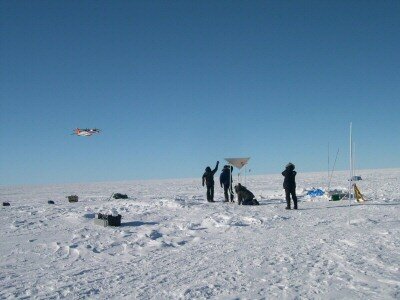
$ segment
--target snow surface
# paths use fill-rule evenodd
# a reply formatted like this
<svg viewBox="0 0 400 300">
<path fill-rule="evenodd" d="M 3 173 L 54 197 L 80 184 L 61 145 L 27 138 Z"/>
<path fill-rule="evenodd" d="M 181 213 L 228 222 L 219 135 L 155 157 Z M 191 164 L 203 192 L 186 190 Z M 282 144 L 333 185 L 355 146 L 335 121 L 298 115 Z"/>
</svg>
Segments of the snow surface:
<svg viewBox="0 0 400 300">
<path fill-rule="evenodd" d="M 356 174 L 364 178 L 358 185 L 368 200 L 363 205 L 346 201 L 332 202 L 323 197 L 313 198 L 306 196 L 307 189 L 326 187 L 327 173 L 299 173 L 297 177 L 297 191 L 300 196 L 299 211 L 285 211 L 282 175 L 248 176 L 246 185 L 260 201 L 261 206 L 241 206 L 223 202 L 209 203 L 205 201 L 205 189 L 201 185 L 201 179 L 146 181 L 44 186 L 0 187 L 0 200 L 10 202 L 11 207 L 2 207 L 0 220 L 1 224 L 0 299 L 54 299 L 58 298 L 133 299 L 293 299 L 297 298 L 350 299 L 400 299 L 400 169 L 363 171 Z M 106 213 L 115 208 L 123 217 L 121 227 L 103 227 L 94 224 L 94 213 Z M 331 188 L 347 188 L 347 172 L 335 172 Z M 107 200 L 113 191 L 129 195 L 131 199 Z M 74 193 L 80 197 L 78 203 L 69 203 L 65 197 Z M 216 184 L 216 201 L 223 201 L 223 190 Z M 47 204 L 47 200 L 55 200 L 55 205 Z"/>
</svg>

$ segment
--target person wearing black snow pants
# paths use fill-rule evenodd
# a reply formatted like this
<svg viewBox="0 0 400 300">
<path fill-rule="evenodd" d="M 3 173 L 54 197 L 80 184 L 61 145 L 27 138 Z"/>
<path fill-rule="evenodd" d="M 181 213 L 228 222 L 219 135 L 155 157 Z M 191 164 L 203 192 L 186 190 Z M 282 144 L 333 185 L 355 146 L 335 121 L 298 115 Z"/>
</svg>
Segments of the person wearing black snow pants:
<svg viewBox="0 0 400 300">
<path fill-rule="evenodd" d="M 296 186 L 295 177 L 297 173 L 297 172 L 293 170 L 295 169 L 295 165 L 291 163 L 286 164 L 286 169 L 281 173 L 284 177 L 283 187 L 285 190 L 286 198 L 286 202 L 287 204 L 286 209 L 291 209 L 291 196 L 294 204 L 294 209 L 298 209 L 296 191 Z"/>
<path fill-rule="evenodd" d="M 229 202 L 229 197 L 231 202 L 234 202 L 234 197 L 232 189 L 232 181 L 231 172 L 233 171 L 233 167 L 232 166 L 230 167 L 227 165 L 226 164 L 223 168 L 223 169 L 220 176 L 220 184 L 224 189 L 225 202 Z M 230 194 L 230 198 L 229 196 Z"/>
<path fill-rule="evenodd" d="M 210 202 L 215 202 L 214 199 L 214 174 L 217 172 L 218 168 L 219 162 L 218 160 L 215 167 L 212 171 L 211 168 L 208 166 L 205 170 L 205 172 L 202 177 L 202 185 L 204 186 L 206 183 L 207 191 L 207 201 Z"/>
</svg>

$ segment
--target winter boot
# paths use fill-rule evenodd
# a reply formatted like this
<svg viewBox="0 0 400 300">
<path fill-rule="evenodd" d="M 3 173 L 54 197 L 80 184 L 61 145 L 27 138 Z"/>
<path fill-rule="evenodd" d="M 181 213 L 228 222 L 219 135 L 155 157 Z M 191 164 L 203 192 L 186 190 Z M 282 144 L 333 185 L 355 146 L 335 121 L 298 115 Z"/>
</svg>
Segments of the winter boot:
<svg viewBox="0 0 400 300">
<path fill-rule="evenodd" d="M 296 209 L 298 209 L 298 204 L 297 206 L 298 200 L 297 202 L 297 198 L 294 194 L 293 200 L 294 204 L 294 209 L 298 210 Z"/>
<path fill-rule="evenodd" d="M 289 199 L 288 195 L 286 195 L 286 199 L 287 205 L 285 209 L 290 210 L 291 208 L 290 197 Z"/>
</svg>

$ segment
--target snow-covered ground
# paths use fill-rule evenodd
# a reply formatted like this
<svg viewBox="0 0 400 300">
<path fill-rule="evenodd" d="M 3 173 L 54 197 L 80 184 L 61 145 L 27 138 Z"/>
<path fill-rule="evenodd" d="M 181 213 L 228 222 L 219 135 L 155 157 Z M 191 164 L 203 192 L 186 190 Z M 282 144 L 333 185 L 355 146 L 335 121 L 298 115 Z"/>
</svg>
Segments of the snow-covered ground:
<svg viewBox="0 0 400 300">
<path fill-rule="evenodd" d="M 306 197 L 306 190 L 312 188 L 325 188 L 327 175 L 323 173 L 299 173 L 297 177 L 297 191 L 300 196 L 299 211 L 285 211 L 281 174 L 247 177 L 247 186 L 259 199 L 261 206 L 241 206 L 219 202 L 223 199 L 222 189 L 216 183 L 216 203 L 207 203 L 201 179 L 142 181 L 46 186 L 0 187 L 1 202 L 10 202 L 11 206 L 1 208 L 0 252 L 0 299 L 53 299 L 57 298 L 134 299 L 308 299 L 312 298 L 335 299 L 400 299 L 400 169 L 359 171 L 363 179 L 358 185 L 368 200 L 363 204 L 342 201 L 332 202 L 323 197 L 313 198 Z M 94 224 L 94 214 L 98 212 L 106 213 L 114 207 L 123 217 L 121 227 L 101 227 Z M 347 188 L 347 172 L 334 172 L 332 188 Z M 112 192 L 128 194 L 131 198 L 126 200 L 108 200 Z M 68 203 L 66 196 L 76 194 L 80 197 L 78 203 Z M 47 204 L 47 200 L 55 200 L 54 205 Z"/>
</svg>

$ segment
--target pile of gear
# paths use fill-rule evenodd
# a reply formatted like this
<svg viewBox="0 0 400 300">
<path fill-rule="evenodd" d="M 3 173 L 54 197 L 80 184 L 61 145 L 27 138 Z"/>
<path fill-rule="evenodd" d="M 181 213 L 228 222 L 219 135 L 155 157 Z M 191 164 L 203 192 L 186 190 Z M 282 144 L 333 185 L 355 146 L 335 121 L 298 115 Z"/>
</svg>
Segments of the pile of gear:
<svg viewBox="0 0 400 300">
<path fill-rule="evenodd" d="M 116 193 L 113 195 L 114 200 L 115 199 L 128 199 L 128 196 L 126 194 Z"/>
</svg>

